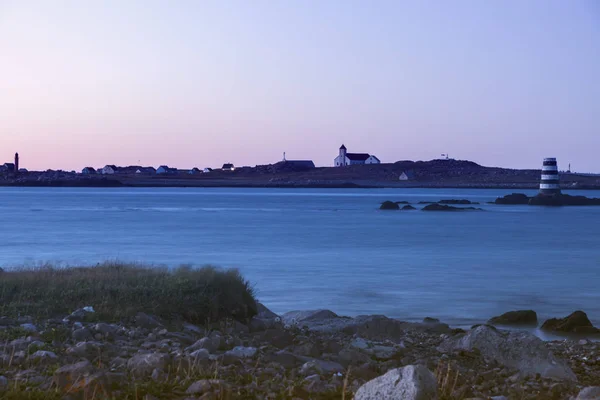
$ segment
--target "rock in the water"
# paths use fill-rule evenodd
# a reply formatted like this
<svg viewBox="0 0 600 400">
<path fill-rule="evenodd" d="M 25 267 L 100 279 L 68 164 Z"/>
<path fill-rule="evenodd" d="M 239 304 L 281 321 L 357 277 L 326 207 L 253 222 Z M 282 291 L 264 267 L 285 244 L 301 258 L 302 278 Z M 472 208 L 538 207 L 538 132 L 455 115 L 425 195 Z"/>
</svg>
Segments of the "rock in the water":
<svg viewBox="0 0 600 400">
<path fill-rule="evenodd" d="M 521 326 L 537 326 L 538 321 L 536 312 L 532 310 L 519 310 L 517 311 L 511 311 L 495 317 L 491 318 L 487 323 L 494 325 Z"/>
<path fill-rule="evenodd" d="M 480 204 L 477 202 L 473 202 L 469 200 L 465 199 L 444 199 L 446 200 L 440 200 L 438 203 L 440 204 L 457 205 L 461 205 Z"/>
<path fill-rule="evenodd" d="M 400 208 L 400 207 L 397 203 L 390 201 L 386 201 L 381 204 L 379 209 L 382 210 L 399 210 Z"/>
<path fill-rule="evenodd" d="M 550 319 L 544 322 L 541 328 L 542 330 L 565 333 L 595 334 L 600 333 L 600 329 L 594 327 L 588 318 L 585 312 L 581 311 L 576 311 L 565 318 L 559 319 L 556 318 Z"/>
<path fill-rule="evenodd" d="M 524 194 L 518 193 L 513 193 L 500 198 L 495 199 L 495 204 L 508 205 L 525 205 L 529 204 L 530 197 Z"/>
<path fill-rule="evenodd" d="M 581 390 L 578 395 L 576 399 L 577 400 L 600 400 L 600 386 L 595 386 L 597 387 L 587 387 Z"/>
<path fill-rule="evenodd" d="M 433 400 L 438 398 L 437 393 L 437 382 L 435 377 L 432 372 L 422 365 L 413 366 L 413 364 L 405 367 L 391 370 L 385 374 L 366 383 L 358 389 L 354 398 L 356 400 Z"/>
<path fill-rule="evenodd" d="M 312 321 L 318 321 L 339 318 L 339 316 L 333 312 L 329 310 L 322 309 L 322 310 L 293 311 L 288 312 L 282 315 L 283 321 L 287 324 L 295 324 L 303 322 Z"/>
<path fill-rule="evenodd" d="M 426 211 L 477 211 L 475 210 L 480 211 L 483 209 L 472 207 L 456 207 L 448 205 L 435 203 L 434 204 L 430 204 L 426 206 L 421 210 Z"/>
<path fill-rule="evenodd" d="M 416 210 L 416 208 L 410 205 L 406 205 L 402 207 L 402 210 Z"/>
<path fill-rule="evenodd" d="M 544 344 L 540 339 L 528 332 L 516 332 L 500 331 L 490 326 L 480 325 L 458 338 L 448 338 L 440 345 L 439 350 L 443 352 L 449 352 L 457 350 L 466 350 L 471 351 L 478 349 L 484 357 L 495 361 L 507 367 L 517 369 L 524 375 L 534 375 L 539 373 L 542 377 L 563 379 L 576 381 L 575 375 L 565 362 L 557 358 Z"/>
<path fill-rule="evenodd" d="M 149 353 L 147 354 L 136 354 L 128 361 L 127 366 L 130 371 L 133 375 L 142 377 L 151 375 L 155 368 L 166 371 L 170 361 L 169 355 L 162 353 Z"/>
<path fill-rule="evenodd" d="M 533 197 L 529 201 L 529 205 L 550 206 L 600 206 L 600 198 L 590 198 L 583 196 L 573 196 L 559 193 L 559 194 L 550 195 L 544 194 L 539 194 Z"/>
</svg>

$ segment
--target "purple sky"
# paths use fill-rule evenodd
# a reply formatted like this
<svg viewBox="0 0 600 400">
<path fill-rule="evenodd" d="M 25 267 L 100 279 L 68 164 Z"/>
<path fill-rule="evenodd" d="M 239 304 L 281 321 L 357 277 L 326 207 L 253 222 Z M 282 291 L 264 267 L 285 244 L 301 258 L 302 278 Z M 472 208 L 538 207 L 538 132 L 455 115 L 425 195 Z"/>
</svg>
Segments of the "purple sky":
<svg viewBox="0 0 600 400">
<path fill-rule="evenodd" d="M 178 167 L 264 164 L 280 160 L 284 151 L 289 159 L 313 159 L 317 165 L 331 165 L 342 142 L 350 151 L 375 153 L 383 162 L 437 158 L 442 153 L 487 165 L 540 168 L 543 157 L 557 156 L 561 168 L 570 162 L 576 171 L 600 171 L 600 4 L 597 0 L 379 1 L 320 0 L 136 1 L 0 0 L 0 161 L 10 161 L 17 150 L 21 154 L 22 166 L 30 169 L 99 167 L 108 164 L 170 165 Z"/>
</svg>

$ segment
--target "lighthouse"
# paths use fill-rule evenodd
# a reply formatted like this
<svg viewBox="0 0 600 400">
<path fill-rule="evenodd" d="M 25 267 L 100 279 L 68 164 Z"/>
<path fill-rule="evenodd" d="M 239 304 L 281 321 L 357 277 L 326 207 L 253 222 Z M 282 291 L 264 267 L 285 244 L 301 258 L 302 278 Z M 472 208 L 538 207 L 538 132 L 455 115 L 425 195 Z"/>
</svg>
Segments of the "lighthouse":
<svg viewBox="0 0 600 400">
<path fill-rule="evenodd" d="M 542 170 L 541 175 L 540 188 L 539 193 L 543 195 L 551 195 L 560 194 L 559 175 L 556 158 L 544 158 Z"/>
</svg>

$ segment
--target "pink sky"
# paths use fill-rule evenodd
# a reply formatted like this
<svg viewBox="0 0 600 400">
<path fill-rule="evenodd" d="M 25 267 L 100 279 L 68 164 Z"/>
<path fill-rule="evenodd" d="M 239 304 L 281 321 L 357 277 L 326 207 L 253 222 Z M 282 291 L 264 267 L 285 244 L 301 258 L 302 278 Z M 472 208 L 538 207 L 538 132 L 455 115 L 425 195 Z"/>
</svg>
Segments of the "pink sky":
<svg viewBox="0 0 600 400">
<path fill-rule="evenodd" d="M 595 1 L 550 1 L 458 2 L 340 1 L 273 2 L 269 0 L 220 2 L 168 1 L 54 1 L 0 0 L 0 161 L 11 161 L 16 150 L 21 154 L 21 166 L 31 169 L 72 169 L 109 164 L 169 165 L 180 168 L 219 166 L 228 161 L 240 166 L 278 162 L 285 150 L 289 159 L 313 159 L 318 166 L 331 165 L 342 142 L 352 151 L 372 153 L 384 162 L 437 158 L 442 153 L 487 165 L 539 168 L 543 157 L 557 156 L 562 167 L 571 162 L 575 171 L 600 171 L 597 154 L 600 143 L 600 8 Z"/>
</svg>

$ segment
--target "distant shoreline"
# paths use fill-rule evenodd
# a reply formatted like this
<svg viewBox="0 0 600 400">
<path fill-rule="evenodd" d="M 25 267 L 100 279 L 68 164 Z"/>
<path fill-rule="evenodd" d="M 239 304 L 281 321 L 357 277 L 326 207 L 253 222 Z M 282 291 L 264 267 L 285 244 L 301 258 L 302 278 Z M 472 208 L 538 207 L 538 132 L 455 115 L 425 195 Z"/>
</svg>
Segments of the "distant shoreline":
<svg viewBox="0 0 600 400">
<path fill-rule="evenodd" d="M 302 183 L 264 183 L 258 182 L 254 183 L 212 182 L 179 182 L 175 181 L 162 183 L 125 183 L 115 180 L 107 181 L 89 181 L 85 182 L 77 181 L 33 182 L 0 182 L 0 187 L 28 187 L 49 188 L 53 187 L 86 188 L 253 188 L 276 189 L 483 189 L 488 190 L 492 189 L 517 190 L 539 190 L 539 185 L 475 184 L 460 184 L 446 185 L 442 184 L 398 185 L 379 183 L 366 184 L 351 182 L 329 183 L 316 183 L 312 184 Z M 563 187 L 560 189 L 571 191 L 600 190 L 600 186 L 580 186 L 576 187 Z"/>
<path fill-rule="evenodd" d="M 429 161 L 402 161 L 392 164 L 353 165 L 344 167 L 298 168 L 284 164 L 238 168 L 233 171 L 225 170 L 216 170 L 206 173 L 189 173 L 182 171 L 165 174 L 139 173 L 89 174 L 59 171 L 31 172 L 16 175 L 0 175 L 0 186 L 22 187 L 171 187 L 272 188 L 318 188 L 345 189 L 402 188 L 475 189 L 536 190 L 540 185 L 541 170 L 521 170 L 493 167 L 485 167 L 469 161 L 451 160 L 433 160 Z M 570 173 L 560 173 L 562 190 L 600 190 L 600 176 Z"/>
</svg>

